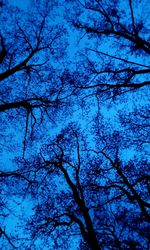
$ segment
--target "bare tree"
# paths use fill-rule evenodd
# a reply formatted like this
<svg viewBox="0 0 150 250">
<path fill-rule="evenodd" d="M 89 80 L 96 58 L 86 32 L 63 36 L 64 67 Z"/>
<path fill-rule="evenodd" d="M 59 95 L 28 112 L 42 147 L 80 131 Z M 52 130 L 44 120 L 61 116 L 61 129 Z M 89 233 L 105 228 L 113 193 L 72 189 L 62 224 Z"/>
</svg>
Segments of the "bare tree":
<svg viewBox="0 0 150 250">
<path fill-rule="evenodd" d="M 76 11 L 74 13 L 74 18 L 71 16 L 67 17 L 77 30 L 82 32 L 80 35 L 81 41 L 85 37 L 90 40 L 81 55 L 81 61 L 79 66 L 77 63 L 77 72 L 76 77 L 72 76 L 71 85 L 77 90 L 93 90 L 93 93 L 98 95 L 106 93 L 111 97 L 114 97 L 123 93 L 136 90 L 150 85 L 149 77 L 150 69 L 148 63 L 150 51 L 150 46 L 148 32 L 148 25 L 145 19 L 146 11 L 146 5 L 142 13 L 143 20 L 138 15 L 139 8 L 142 8 L 138 0 L 138 4 L 131 0 L 125 2 L 123 1 L 97 1 L 99 0 L 91 1 L 80 1 L 74 1 Z"/>
<path fill-rule="evenodd" d="M 25 120 L 24 141 L 24 152 L 26 145 L 28 132 L 32 134 L 35 125 L 39 126 L 45 120 L 53 121 L 53 112 L 56 110 L 55 114 L 67 104 L 65 100 L 70 94 L 66 90 L 60 79 L 61 71 L 62 66 L 58 62 L 58 58 L 61 60 L 65 52 L 66 42 L 64 38 L 65 28 L 59 24 L 57 25 L 54 20 L 53 10 L 55 7 L 55 2 L 50 3 L 46 0 L 41 4 L 36 0 L 35 5 L 32 3 L 30 11 L 24 11 L 12 6 L 11 7 L 8 3 L 1 7 L 1 18 L 3 22 L 0 35 L 1 59 L 1 70 L 0 75 L 1 87 L 0 110 L 2 114 L 2 118 L 5 122 L 5 114 L 7 114 L 8 120 L 12 120 L 11 117 L 17 117 L 16 123 Z M 57 64 L 57 70 L 54 69 L 54 64 Z"/>
<path fill-rule="evenodd" d="M 91 1 L 62 1 L 61 6 L 59 1 L 33 0 L 28 11 L 13 7 L 7 2 L 0 4 L 1 17 L 3 21 L 0 33 L 0 61 L 1 69 L 0 73 L 1 89 L 0 110 L 2 123 L 1 127 L 5 133 L 0 134 L 2 150 L 5 150 L 3 167 L 0 173 L 0 199 L 2 224 L 0 228 L 0 236 L 7 248 L 36 249 L 43 249 L 43 245 L 52 249 L 68 249 L 75 242 L 77 249 L 137 250 L 141 249 L 148 250 L 150 245 L 149 237 L 150 207 L 149 201 L 150 183 L 148 150 L 149 138 L 149 108 L 147 103 L 150 70 L 148 58 L 150 51 L 148 28 L 146 17 L 147 9 L 139 16 L 139 10 L 142 6 L 142 2 L 133 0 L 125 1 L 101 1 L 97 0 Z M 77 57 L 68 63 L 70 55 L 67 46 L 67 39 L 70 35 L 70 23 L 79 39 Z M 11 235 L 7 218 L 16 215 L 20 208 L 19 224 L 14 224 L 14 231 Z M 13 163 L 7 166 L 9 158 L 8 151 L 15 155 Z M 23 202 L 30 206 L 29 211 L 24 211 Z M 121 95 L 129 91 L 125 100 Z M 51 128 L 52 121 L 55 126 L 54 134 Z M 66 9 L 65 16 L 60 13 Z M 71 119 L 75 124 L 69 123 Z M 16 146 L 15 137 L 18 143 Z"/>
<path fill-rule="evenodd" d="M 77 131 L 67 128 L 57 138 L 53 143 L 44 146 L 41 152 L 42 162 L 36 165 L 43 167 L 44 174 L 40 183 L 38 195 L 40 201 L 35 208 L 35 214 L 27 227 L 31 232 L 33 239 L 40 237 L 43 239 L 55 235 L 59 240 L 61 237 L 58 232 L 61 230 L 61 236 L 66 234 L 69 236 L 78 234 L 82 236 L 84 241 L 87 245 L 89 249 L 103 249 L 104 246 L 108 249 L 124 249 L 130 246 L 130 250 L 134 245 L 136 250 L 139 248 L 148 249 L 148 233 L 143 234 L 143 228 L 147 230 L 150 217 L 148 211 L 150 205 L 148 202 L 148 186 L 144 185 L 149 182 L 149 175 L 138 172 L 145 166 L 143 162 L 133 162 L 129 161 L 127 165 L 120 158 L 117 150 L 114 155 L 111 153 L 112 145 L 104 146 L 103 150 L 99 151 L 87 148 L 87 144 Z M 50 192 L 51 188 L 56 191 Z M 139 240 L 143 238 L 143 243 Z M 137 169 L 135 176 L 135 167 Z M 134 234 L 134 242 L 132 239 Z M 119 147 L 118 143 L 116 146 Z"/>
</svg>

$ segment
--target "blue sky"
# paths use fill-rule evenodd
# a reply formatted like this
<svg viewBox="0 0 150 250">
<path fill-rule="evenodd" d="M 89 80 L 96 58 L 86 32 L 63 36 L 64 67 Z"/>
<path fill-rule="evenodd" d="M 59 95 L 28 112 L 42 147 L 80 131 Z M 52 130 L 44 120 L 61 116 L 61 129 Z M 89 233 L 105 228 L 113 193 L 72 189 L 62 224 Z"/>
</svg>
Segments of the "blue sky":
<svg viewBox="0 0 150 250">
<path fill-rule="evenodd" d="M 91 136 L 90 146 L 93 147 L 94 135 L 91 131 L 92 124 L 94 124 L 93 119 L 97 112 L 97 101 L 94 95 L 91 98 L 85 99 L 85 105 L 83 109 L 76 103 L 69 115 L 65 113 L 66 109 L 60 114 L 58 116 L 54 115 L 56 119 L 56 125 L 49 122 L 48 119 L 45 121 L 44 126 L 40 128 L 39 133 L 36 134 L 40 141 L 36 140 L 28 144 L 25 156 L 35 155 L 39 153 L 40 148 L 43 143 L 49 142 L 50 138 L 54 138 L 56 134 L 70 122 L 76 122 L 81 128 L 81 130 L 87 137 L 90 130 Z M 121 111 L 127 114 L 133 111 L 134 107 L 144 106 L 149 103 L 148 96 L 148 92 L 144 90 L 138 92 L 134 92 L 126 95 L 118 96 L 113 102 L 112 99 L 100 101 L 100 112 L 103 117 L 103 123 L 109 125 L 108 133 L 118 129 L 121 131 L 124 129 L 120 126 L 118 114 Z M 6 139 L 10 148 L 6 148 L 2 153 L 2 162 L 1 164 L 2 170 L 11 170 L 18 167 L 16 163 L 13 159 L 16 157 L 22 157 L 22 152 L 23 132 L 25 128 L 24 117 L 19 120 L 20 116 L 16 113 L 16 117 L 9 123 L 3 124 L 6 129 Z M 89 38 L 85 35 L 80 41 L 81 34 L 67 26 L 68 32 L 69 32 L 67 37 L 69 45 L 68 46 L 66 55 L 66 59 L 61 61 L 59 58 L 52 62 L 54 68 L 57 69 L 57 66 L 62 63 L 62 67 L 59 72 L 65 68 L 71 68 L 73 72 L 75 68 L 83 66 L 81 61 L 78 62 L 81 58 L 77 52 L 85 47 L 85 45 L 95 48 L 95 39 Z M 22 213 L 22 212 L 27 214 L 24 216 L 29 216 L 32 212 L 32 203 L 30 195 L 25 199 L 21 197 L 20 205 L 15 204 L 16 201 L 10 200 L 10 205 L 14 206 L 15 215 L 11 214 L 2 221 L 7 230 L 11 234 L 18 222 L 21 223 L 16 215 Z M 122 151 L 122 157 L 127 161 L 134 157 L 137 154 L 136 147 L 129 146 Z M 11 4 L 25 10 L 30 6 L 30 0 L 23 1 L 19 0 L 9 0 L 10 4 Z M 115 52 L 110 42 L 96 45 L 98 46 L 96 47 L 112 54 Z M 98 60 L 98 56 L 92 53 L 88 56 L 93 62 L 97 61 L 98 67 L 101 66 Z M 66 23 L 59 8 L 57 20 L 59 23 Z M 77 249 L 77 237 L 70 248 L 70 250 Z M 137 62 L 143 61 L 144 58 L 131 56 L 131 58 Z M 146 0 L 140 4 L 144 6 L 150 3 Z M 52 249 L 54 248 L 50 246 L 49 247 L 43 246 L 43 250 Z M 37 250 L 39 245 L 42 243 L 37 241 Z M 19 235 L 22 236 L 23 232 Z M 144 151 L 142 157 L 144 157 Z M 13 129 L 10 127 L 13 126 Z"/>
</svg>

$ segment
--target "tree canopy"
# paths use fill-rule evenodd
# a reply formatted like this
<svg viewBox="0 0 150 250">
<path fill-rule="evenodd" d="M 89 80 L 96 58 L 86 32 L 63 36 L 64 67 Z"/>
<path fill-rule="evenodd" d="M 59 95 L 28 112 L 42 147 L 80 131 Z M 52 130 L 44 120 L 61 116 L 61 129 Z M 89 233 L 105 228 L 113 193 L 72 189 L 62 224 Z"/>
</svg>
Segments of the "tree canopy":
<svg viewBox="0 0 150 250">
<path fill-rule="evenodd" d="M 30 0 L 27 5 L 17 5 L 17 2 L 12 5 L 11 1 L 0 1 L 1 20 L 0 41 L 0 67 L 1 95 L 0 99 L 1 129 L 0 135 L 2 159 L 0 174 L 0 204 L 1 208 L 0 243 L 3 249 L 51 249 L 132 250 L 148 250 L 150 246 L 150 205 L 149 201 L 150 185 L 149 160 L 150 127 L 149 120 L 150 116 L 149 107 L 149 76 L 150 72 L 149 59 L 150 52 L 148 3 L 144 0 L 95 1 L 81 0 L 66 1 Z"/>
</svg>

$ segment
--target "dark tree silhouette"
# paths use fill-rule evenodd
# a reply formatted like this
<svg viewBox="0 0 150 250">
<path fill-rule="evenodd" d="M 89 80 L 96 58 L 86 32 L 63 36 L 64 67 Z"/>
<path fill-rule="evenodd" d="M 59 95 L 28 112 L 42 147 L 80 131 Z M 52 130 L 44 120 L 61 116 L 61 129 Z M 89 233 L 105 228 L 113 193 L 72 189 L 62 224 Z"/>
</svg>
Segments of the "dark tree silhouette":
<svg viewBox="0 0 150 250">
<path fill-rule="evenodd" d="M 113 145 L 107 143 L 101 151 L 97 151 L 93 149 L 88 149 L 87 143 L 71 125 L 58 136 L 54 142 L 44 146 L 41 152 L 41 163 L 35 161 L 34 165 L 43 168 L 43 174 L 38 193 L 38 203 L 35 207 L 35 214 L 30 222 L 28 228 L 31 232 L 33 238 L 45 238 L 52 237 L 53 233 L 57 237 L 59 242 L 61 237 L 59 233 L 64 237 L 66 233 L 70 238 L 72 234 L 78 234 L 82 236 L 89 249 L 148 249 L 149 240 L 148 225 L 150 218 L 148 210 L 150 206 L 148 202 L 149 185 L 150 177 L 146 174 L 147 170 L 147 164 L 144 160 L 134 161 L 130 161 L 126 164 L 119 154 L 117 148 L 121 149 L 121 145 L 115 144 L 116 150 Z M 51 189 L 56 190 L 51 193 Z M 143 228 L 145 228 L 145 232 L 143 234 Z"/>
<path fill-rule="evenodd" d="M 32 134 L 34 127 L 39 127 L 42 121 L 47 122 L 49 119 L 52 123 L 54 110 L 65 106 L 67 101 L 66 97 L 70 95 L 66 90 L 63 85 L 60 78 L 62 66 L 58 62 L 58 58 L 61 60 L 65 52 L 66 42 L 64 37 L 65 29 L 62 25 L 55 24 L 54 20 L 53 9 L 56 3 L 55 2 L 49 3 L 49 1 L 40 2 L 36 1 L 31 7 L 29 13 L 12 6 L 7 3 L 1 7 L 1 13 L 2 25 L 0 35 L 0 58 L 1 68 L 0 75 L 1 87 L 0 110 L 3 119 L 12 120 L 12 117 L 17 117 L 16 124 L 21 124 L 25 119 L 24 142 L 24 152 L 26 146 L 27 136 L 28 132 Z M 54 64 L 57 64 L 57 70 L 54 69 Z"/>
<path fill-rule="evenodd" d="M 30 9 L 24 10 L 10 5 L 9 1 L 0 1 L 0 8 L 2 23 L 0 33 L 0 66 L 1 96 L 0 100 L 1 128 L 5 131 L 0 134 L 3 157 L 0 173 L 0 218 L 2 222 L 0 226 L 0 240 L 4 249 L 39 250 L 44 248 L 48 249 L 121 250 L 148 250 L 150 246 L 150 205 L 149 201 L 150 185 L 149 162 L 149 120 L 150 116 L 148 99 L 149 91 L 149 75 L 150 71 L 149 60 L 150 48 L 148 28 L 148 12 L 141 0 L 117 1 L 83 0 L 63 1 L 33 0 L 30 5 Z M 79 41 L 74 49 L 72 30 L 75 38 Z M 9 152 L 14 155 L 13 161 L 9 161 Z M 9 222 L 12 216 L 14 224 Z M 10 231 L 13 226 L 13 232 Z"/>
<path fill-rule="evenodd" d="M 73 1 L 75 5 L 74 9 L 76 10 L 68 17 L 69 21 L 73 24 L 76 29 L 81 31 L 80 37 L 81 41 L 85 37 L 90 40 L 90 41 L 85 50 L 81 53 L 82 58 L 84 57 L 78 66 L 76 77 L 72 76 L 72 80 L 71 83 L 74 88 L 79 90 L 93 90 L 94 94 L 109 94 L 109 96 L 114 97 L 128 91 L 134 91 L 150 84 L 149 79 L 150 68 L 146 61 L 150 53 L 150 47 L 148 31 L 148 22 L 143 18 L 146 18 L 146 7 L 142 14 L 142 19 L 140 19 L 140 15 L 138 15 L 140 6 L 140 1 L 138 1 L 138 6 L 134 1 L 130 0 L 125 2 L 123 1 L 101 1 L 97 0 L 91 1 L 78 1 Z"/>
<path fill-rule="evenodd" d="M 34 109 L 48 109 L 52 106 L 56 106 L 60 97 L 62 88 L 61 84 L 52 88 L 53 68 L 51 61 L 54 60 L 51 58 L 61 57 L 64 52 L 65 44 L 63 45 L 62 37 L 65 31 L 62 27 L 54 27 L 50 22 L 50 15 L 53 15 L 48 11 L 49 7 L 53 8 L 53 5 L 48 4 L 48 1 L 45 1 L 45 6 L 42 6 L 43 10 L 40 10 L 41 6 L 40 5 L 34 6 L 29 14 L 22 12 L 16 8 L 10 7 L 8 13 L 4 8 L 2 17 L 3 23 L 0 37 L 1 45 L 1 66 L 0 81 L 2 81 L 0 112 L 3 112 L 12 109 L 24 108 L 35 120 L 34 113 Z M 11 30 L 7 27 L 11 21 Z M 14 16 L 11 17 L 11 11 L 15 12 Z M 8 24 L 5 16 L 7 14 Z M 25 19 L 27 21 L 23 23 Z M 37 23 L 36 17 L 38 19 Z"/>
</svg>

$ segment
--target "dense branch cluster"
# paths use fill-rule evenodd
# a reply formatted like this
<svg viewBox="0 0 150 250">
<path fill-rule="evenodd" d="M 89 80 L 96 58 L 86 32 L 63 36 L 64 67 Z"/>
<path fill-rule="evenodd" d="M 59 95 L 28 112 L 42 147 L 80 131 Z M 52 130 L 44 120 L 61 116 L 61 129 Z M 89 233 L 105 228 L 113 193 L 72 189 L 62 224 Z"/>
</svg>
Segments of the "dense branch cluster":
<svg viewBox="0 0 150 250">
<path fill-rule="evenodd" d="M 149 201 L 150 187 L 149 160 L 150 127 L 149 120 L 150 116 L 148 99 L 150 83 L 149 79 L 150 71 L 149 60 L 150 48 L 146 7 L 140 16 L 140 9 L 144 7 L 143 1 L 130 0 L 126 1 L 81 0 L 63 1 L 29 1 L 30 8 L 24 9 L 10 5 L 9 1 L 0 1 L 0 8 L 2 23 L 0 34 L 0 66 L 1 96 L 0 100 L 1 124 L 3 131 L 0 135 L 3 156 L 0 174 L 0 201 L 1 211 L 0 240 L 3 249 L 43 249 L 44 244 L 45 249 L 118 250 L 148 250 L 150 246 L 150 205 Z M 76 38 L 74 48 L 72 33 Z M 13 159 L 8 159 L 13 153 Z"/>
</svg>

